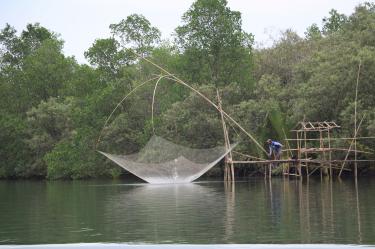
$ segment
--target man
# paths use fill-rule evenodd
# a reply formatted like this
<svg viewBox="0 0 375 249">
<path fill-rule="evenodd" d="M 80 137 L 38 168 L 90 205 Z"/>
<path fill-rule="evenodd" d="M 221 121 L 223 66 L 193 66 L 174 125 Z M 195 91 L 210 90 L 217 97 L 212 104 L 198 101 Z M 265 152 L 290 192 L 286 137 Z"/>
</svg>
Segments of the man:
<svg viewBox="0 0 375 249">
<path fill-rule="evenodd" d="M 276 141 L 272 141 L 271 139 L 268 139 L 267 142 L 269 146 L 269 152 L 268 156 L 271 160 L 273 154 L 274 156 L 274 160 L 280 160 L 282 152 L 282 147 L 284 146 L 280 143 Z"/>
</svg>

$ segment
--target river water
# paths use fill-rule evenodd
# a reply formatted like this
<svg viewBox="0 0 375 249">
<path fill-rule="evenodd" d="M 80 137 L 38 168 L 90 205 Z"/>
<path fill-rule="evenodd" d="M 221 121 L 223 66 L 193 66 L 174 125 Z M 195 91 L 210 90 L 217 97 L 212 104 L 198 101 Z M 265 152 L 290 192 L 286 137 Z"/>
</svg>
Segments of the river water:
<svg viewBox="0 0 375 249">
<path fill-rule="evenodd" d="M 270 181 L 262 178 L 253 178 L 226 185 L 223 181 L 202 181 L 189 184 L 167 185 L 152 185 L 144 183 L 122 181 L 0 181 L 0 244 L 53 244 L 76 243 L 134 243 L 139 244 L 157 243 L 186 244 L 315 244 L 375 244 L 375 178 L 361 178 L 357 183 L 351 179 L 329 181 L 319 178 L 306 180 L 274 178 Z"/>
</svg>

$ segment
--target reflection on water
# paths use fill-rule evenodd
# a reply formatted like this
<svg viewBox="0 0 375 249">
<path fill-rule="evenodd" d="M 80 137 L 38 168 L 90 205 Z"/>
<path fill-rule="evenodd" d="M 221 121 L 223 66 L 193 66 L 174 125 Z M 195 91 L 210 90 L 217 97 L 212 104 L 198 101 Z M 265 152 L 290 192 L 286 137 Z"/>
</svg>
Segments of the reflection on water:
<svg viewBox="0 0 375 249">
<path fill-rule="evenodd" d="M 56 182 L 0 181 L 0 244 L 36 244 L 59 243 L 98 242 L 172 243 L 212 244 L 233 243 L 239 244 L 258 243 L 327 243 L 350 244 L 375 244 L 374 231 L 375 218 L 373 214 L 375 201 L 375 185 L 373 180 L 364 178 L 357 182 L 350 180 L 333 181 L 316 179 L 307 180 L 274 178 L 270 181 L 263 178 L 234 183 L 212 182 L 200 182 L 189 184 L 168 185 L 126 184 L 119 182 L 96 182 L 90 181 Z"/>
<path fill-rule="evenodd" d="M 142 186 L 136 186 L 130 189 L 126 189 L 108 197 L 105 202 L 106 203 L 105 220 L 111 224 L 111 232 L 112 238 L 116 241 L 121 241 L 122 238 L 129 238 L 128 241 L 145 242 L 171 242 L 182 243 L 190 241 L 199 241 L 203 242 L 219 229 L 224 227 L 221 216 L 225 211 L 223 205 L 216 205 L 224 202 L 224 197 L 216 188 L 208 187 L 199 184 L 155 185 L 146 184 Z"/>
<path fill-rule="evenodd" d="M 30 249 L 34 248 L 43 249 L 80 249 L 84 248 L 105 249 L 118 249 L 122 248 L 131 249 L 234 249 L 232 248 L 241 249 L 346 249 L 375 248 L 375 246 L 367 245 L 364 246 L 360 245 L 347 245 L 325 244 L 221 244 L 205 245 L 183 244 L 156 244 L 152 245 L 144 244 L 127 244 L 117 243 L 119 244 L 111 243 L 80 243 L 78 244 L 56 244 L 48 245 L 50 244 L 42 245 L 21 245 L 1 246 L 0 244 L 0 249 Z"/>
</svg>

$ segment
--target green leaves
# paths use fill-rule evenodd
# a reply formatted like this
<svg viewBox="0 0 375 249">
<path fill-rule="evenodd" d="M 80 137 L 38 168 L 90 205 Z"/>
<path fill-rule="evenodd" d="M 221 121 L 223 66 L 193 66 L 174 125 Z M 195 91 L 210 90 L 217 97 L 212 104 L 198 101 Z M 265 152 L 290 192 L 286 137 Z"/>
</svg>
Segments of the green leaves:
<svg viewBox="0 0 375 249">
<path fill-rule="evenodd" d="M 23 78 L 21 82 L 23 88 L 28 90 L 25 97 L 30 99 L 29 101 L 30 107 L 38 103 L 42 100 L 46 101 L 50 97 L 57 97 L 60 89 L 63 87 L 64 83 L 70 79 L 73 67 L 72 62 L 64 57 L 60 50 L 59 44 L 55 41 L 51 40 L 47 40 L 41 44 L 41 46 L 31 55 L 24 59 Z"/>
<path fill-rule="evenodd" d="M 30 55 L 34 52 L 41 47 L 42 43 L 48 40 L 54 40 L 58 45 L 58 50 L 61 51 L 63 42 L 57 38 L 57 36 L 45 28 L 41 26 L 38 22 L 34 24 L 27 24 L 26 30 L 22 31 L 21 35 L 17 37 L 17 31 L 12 27 L 8 24 L 6 24 L 5 28 L 1 30 L 0 35 L 0 45 L 5 49 L 0 52 L 1 57 L 0 64 L 0 68 L 9 67 L 18 68 L 22 65 L 23 59 Z"/>
<path fill-rule="evenodd" d="M 348 17 L 332 10 L 324 20 L 320 29 L 316 23 L 307 28 L 306 37 L 302 38 L 291 30 L 286 30 L 271 48 L 253 49 L 254 37 L 242 29 L 241 13 L 230 9 L 225 0 L 196 0 L 182 17 L 182 24 L 176 28 L 175 42 L 160 42 L 160 32 L 142 15 L 132 14 L 116 24 L 110 25 L 111 38 L 97 39 L 84 54 L 91 65 L 79 65 L 73 58 L 65 57 L 62 51 L 63 43 L 56 34 L 37 24 L 29 24 L 19 36 L 15 29 L 7 24 L 0 32 L 0 178 L 33 177 L 46 177 L 50 179 L 72 179 L 105 176 L 119 177 L 124 171 L 105 160 L 95 151 L 98 137 L 102 134 L 98 149 L 114 153 L 129 154 L 141 149 L 154 132 L 177 143 L 196 148 L 208 148 L 223 143 L 223 133 L 220 114 L 202 98 L 185 87 L 165 78 L 159 82 L 155 97 L 153 123 L 151 119 L 151 106 L 156 80 L 138 88 L 134 94 L 118 105 L 125 95 L 150 78 L 157 78 L 161 73 L 159 69 L 135 56 L 134 51 L 150 59 L 196 88 L 216 104 L 216 89 L 220 92 L 223 109 L 261 142 L 269 138 L 282 139 L 295 123 L 305 118 L 311 120 L 333 120 L 345 127 L 340 131 L 346 135 L 352 135 L 353 130 L 355 89 L 359 62 L 361 66 L 359 77 L 357 116 L 367 115 L 360 131 L 360 135 L 373 136 L 375 129 L 375 34 L 375 4 L 366 3 L 358 6 L 353 14 Z M 229 124 L 231 142 L 243 139 L 237 149 L 247 154 L 251 153 L 263 157 L 263 153 Z M 373 148 L 374 142 L 358 142 L 362 148 Z M 101 134 L 102 127 L 115 106 L 116 110 Z"/>
<path fill-rule="evenodd" d="M 187 65 L 185 69 L 192 75 L 199 75 L 199 77 L 194 77 L 190 79 L 195 82 L 209 82 L 219 86 L 223 86 L 232 82 L 244 83 L 250 79 L 249 71 L 247 71 L 251 66 L 250 52 L 251 52 L 253 41 L 252 35 L 247 33 L 242 30 L 241 16 L 240 12 L 230 10 L 225 0 L 197 0 L 182 17 L 183 25 L 176 28 L 176 43 L 180 49 L 184 54 Z"/>
<path fill-rule="evenodd" d="M 329 12 L 330 16 L 328 17 L 323 18 L 323 26 L 322 30 L 323 34 L 328 35 L 333 33 L 339 31 L 342 27 L 347 21 L 347 16 L 343 15 L 345 14 L 340 14 L 334 9 L 333 9 Z"/>
<path fill-rule="evenodd" d="M 106 174 L 107 167 L 102 163 L 103 161 L 95 150 L 89 145 L 93 144 L 95 133 L 91 128 L 81 128 L 69 139 L 64 139 L 59 142 L 50 153 L 46 154 L 44 158 L 48 166 L 47 171 L 47 179 L 79 179 L 97 177 Z"/>
<path fill-rule="evenodd" d="M 27 135 L 26 130 L 26 125 L 23 119 L 19 115 L 0 112 L 0 142 L 0 178 L 28 177 L 35 173 L 24 169 L 28 166 L 27 158 L 30 156 L 28 148 L 26 144 L 23 139 Z"/>
<path fill-rule="evenodd" d="M 85 56 L 91 64 L 99 69 L 103 74 L 107 75 L 107 80 L 113 79 L 119 76 L 121 69 L 124 65 L 129 64 L 130 61 L 134 59 L 134 55 L 128 55 L 124 49 L 120 49 L 120 45 L 114 38 L 107 39 L 96 39 L 92 47 L 85 52 Z"/>
<path fill-rule="evenodd" d="M 111 24 L 110 26 L 111 32 L 114 37 L 119 38 L 122 46 L 128 48 L 134 49 L 138 53 L 144 55 L 152 49 L 160 40 L 161 33 L 156 27 L 152 27 L 150 22 L 142 15 L 133 14 L 122 20 L 117 24 Z"/>
</svg>

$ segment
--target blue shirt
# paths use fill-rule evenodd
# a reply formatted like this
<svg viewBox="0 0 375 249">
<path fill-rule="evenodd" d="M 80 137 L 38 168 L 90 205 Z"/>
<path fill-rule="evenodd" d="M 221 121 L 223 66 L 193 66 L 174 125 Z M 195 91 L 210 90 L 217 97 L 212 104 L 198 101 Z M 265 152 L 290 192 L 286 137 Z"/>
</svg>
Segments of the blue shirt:
<svg viewBox="0 0 375 249">
<path fill-rule="evenodd" d="M 272 141 L 270 145 L 269 146 L 270 153 L 268 154 L 272 154 L 272 151 L 277 152 L 279 152 L 281 149 L 283 145 L 280 143 L 276 141 Z"/>
</svg>

